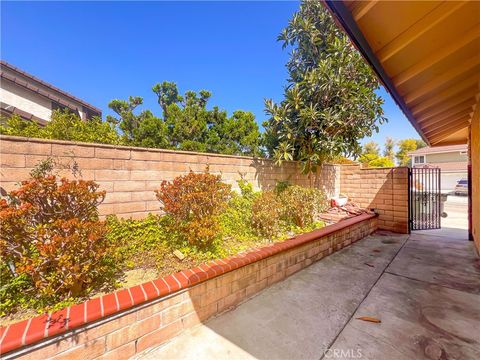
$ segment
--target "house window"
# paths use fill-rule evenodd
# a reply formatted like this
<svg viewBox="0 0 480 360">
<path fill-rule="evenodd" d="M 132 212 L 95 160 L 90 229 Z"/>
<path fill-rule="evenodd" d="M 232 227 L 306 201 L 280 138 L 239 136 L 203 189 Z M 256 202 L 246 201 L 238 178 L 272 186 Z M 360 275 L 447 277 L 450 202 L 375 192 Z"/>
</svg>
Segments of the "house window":
<svg viewBox="0 0 480 360">
<path fill-rule="evenodd" d="M 53 111 L 57 110 L 70 112 L 78 116 L 79 116 L 79 114 L 78 110 L 74 110 L 65 105 L 63 105 L 55 101 L 52 101 L 51 105 L 52 111 Z"/>
<path fill-rule="evenodd" d="M 414 164 L 424 164 L 425 162 L 425 156 L 423 155 L 419 156 L 414 156 Z"/>
</svg>

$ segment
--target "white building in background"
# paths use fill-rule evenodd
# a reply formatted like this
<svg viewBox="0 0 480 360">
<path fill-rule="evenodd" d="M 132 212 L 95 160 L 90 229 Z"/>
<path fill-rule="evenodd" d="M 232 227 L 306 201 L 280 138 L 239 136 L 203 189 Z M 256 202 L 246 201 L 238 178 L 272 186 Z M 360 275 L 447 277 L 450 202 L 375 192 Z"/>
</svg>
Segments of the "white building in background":
<svg viewBox="0 0 480 360">
<path fill-rule="evenodd" d="M 100 109 L 22 70 L 2 60 L 0 61 L 0 110 L 2 115 L 7 116 L 16 114 L 25 119 L 39 122 L 40 124 L 44 124 L 49 121 L 53 110 L 60 109 L 67 109 L 79 115 L 82 119 L 87 120 L 95 116 L 101 117 L 102 113 Z"/>
<path fill-rule="evenodd" d="M 457 182 L 462 179 L 467 179 L 468 175 L 467 169 L 468 163 L 468 148 L 466 144 L 461 145 L 457 145 L 430 147 L 426 147 L 413 151 L 408 154 L 411 158 L 412 167 L 437 167 L 441 169 L 441 191 L 453 191 Z"/>
</svg>

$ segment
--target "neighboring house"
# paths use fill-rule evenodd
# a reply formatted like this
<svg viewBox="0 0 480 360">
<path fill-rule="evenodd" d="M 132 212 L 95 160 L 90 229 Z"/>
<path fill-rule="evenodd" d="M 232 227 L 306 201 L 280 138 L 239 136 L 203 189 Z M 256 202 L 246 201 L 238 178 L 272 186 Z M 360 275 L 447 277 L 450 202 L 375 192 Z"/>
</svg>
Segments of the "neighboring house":
<svg viewBox="0 0 480 360">
<path fill-rule="evenodd" d="M 53 110 L 62 109 L 67 109 L 79 115 L 81 119 L 88 120 L 95 116 L 102 116 L 101 110 L 90 104 L 28 73 L 13 66 L 5 61 L 1 60 L 0 65 L 0 96 L 1 114 L 5 116 L 16 114 L 25 119 L 36 121 L 42 125 L 49 121 Z"/>
<path fill-rule="evenodd" d="M 468 149 L 466 144 L 457 145 L 430 147 L 426 147 L 413 151 L 408 154 L 411 158 L 412 167 L 437 167 L 441 169 L 441 189 L 445 191 L 449 191 L 453 190 L 458 180 L 467 179 L 468 175 L 467 167 L 468 163 Z"/>
</svg>

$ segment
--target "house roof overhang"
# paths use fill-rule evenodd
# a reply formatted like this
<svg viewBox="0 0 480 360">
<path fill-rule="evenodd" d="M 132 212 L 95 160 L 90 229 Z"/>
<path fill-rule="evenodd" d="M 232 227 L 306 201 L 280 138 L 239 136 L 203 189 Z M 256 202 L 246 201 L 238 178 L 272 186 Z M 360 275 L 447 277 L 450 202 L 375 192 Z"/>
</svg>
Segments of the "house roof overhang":
<svg viewBox="0 0 480 360">
<path fill-rule="evenodd" d="M 431 146 L 449 145 L 466 143 L 468 139 L 468 127 L 480 98 L 480 1 L 398 1 L 340 1 L 324 0 L 325 4 L 341 27 L 345 30 L 354 44 L 377 74 L 380 80 L 422 138 Z"/>
<path fill-rule="evenodd" d="M 102 113 L 101 109 L 98 108 L 85 101 L 42 80 L 14 66 L 3 60 L 0 60 L 0 77 L 1 81 L 8 81 L 29 91 L 36 93 L 42 97 L 47 98 L 73 110 L 79 110 L 79 106 L 88 110 L 94 114 L 101 117 Z M 63 100 L 60 96 L 64 96 Z"/>
</svg>

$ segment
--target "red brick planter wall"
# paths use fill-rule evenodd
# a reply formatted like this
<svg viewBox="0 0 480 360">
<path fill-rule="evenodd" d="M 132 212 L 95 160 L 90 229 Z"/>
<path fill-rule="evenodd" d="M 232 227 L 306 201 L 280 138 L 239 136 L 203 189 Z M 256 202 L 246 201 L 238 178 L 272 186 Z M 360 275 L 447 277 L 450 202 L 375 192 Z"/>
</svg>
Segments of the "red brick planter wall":
<svg viewBox="0 0 480 360">
<path fill-rule="evenodd" d="M 13 357 L 23 359 L 125 359 L 152 346 L 162 344 L 187 329 L 242 302 L 272 284 L 375 231 L 377 227 L 377 219 L 375 215 L 364 214 L 336 224 L 243 254 L 209 263 L 130 288 L 117 291 L 59 311 L 0 328 L 0 353 L 3 358 Z"/>
</svg>

